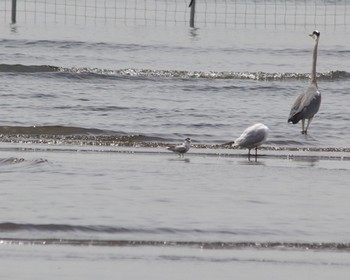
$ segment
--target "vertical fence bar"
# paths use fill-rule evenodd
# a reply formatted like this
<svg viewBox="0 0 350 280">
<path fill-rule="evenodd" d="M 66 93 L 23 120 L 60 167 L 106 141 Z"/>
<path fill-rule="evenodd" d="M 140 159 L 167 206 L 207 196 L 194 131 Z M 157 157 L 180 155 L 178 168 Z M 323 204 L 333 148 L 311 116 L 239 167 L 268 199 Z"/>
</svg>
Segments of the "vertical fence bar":
<svg viewBox="0 0 350 280">
<path fill-rule="evenodd" d="M 190 9 L 191 7 L 190 18 L 190 27 L 193 28 L 194 28 L 194 22 L 195 12 L 195 8 L 196 0 L 191 0 L 190 4 L 189 5 Z"/>
<path fill-rule="evenodd" d="M 17 0 L 12 0 L 12 9 L 11 20 L 12 24 L 15 24 L 16 22 L 16 8 Z"/>
</svg>

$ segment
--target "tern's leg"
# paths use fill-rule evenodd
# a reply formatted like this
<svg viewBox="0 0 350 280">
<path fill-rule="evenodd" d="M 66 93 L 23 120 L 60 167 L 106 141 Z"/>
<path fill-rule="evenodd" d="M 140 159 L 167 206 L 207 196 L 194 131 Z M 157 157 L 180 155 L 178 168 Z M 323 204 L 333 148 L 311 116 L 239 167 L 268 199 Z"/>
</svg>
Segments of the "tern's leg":
<svg viewBox="0 0 350 280">
<path fill-rule="evenodd" d="M 305 123 L 305 119 L 302 119 L 302 132 L 300 133 L 305 134 L 305 129 L 304 131 Z"/>
</svg>

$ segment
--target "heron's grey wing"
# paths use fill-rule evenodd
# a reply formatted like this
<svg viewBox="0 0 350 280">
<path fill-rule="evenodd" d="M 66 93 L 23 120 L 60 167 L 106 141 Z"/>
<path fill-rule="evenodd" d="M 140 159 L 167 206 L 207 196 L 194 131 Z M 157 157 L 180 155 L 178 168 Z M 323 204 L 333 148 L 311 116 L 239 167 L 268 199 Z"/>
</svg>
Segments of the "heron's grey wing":
<svg viewBox="0 0 350 280">
<path fill-rule="evenodd" d="M 288 120 L 288 122 L 292 122 L 293 124 L 297 123 L 302 119 L 308 119 L 313 117 L 318 111 L 320 106 L 321 100 L 321 95 L 316 85 L 315 84 L 311 84 L 304 93 L 300 94 L 295 101 L 291 109 L 290 114 Z"/>
<path fill-rule="evenodd" d="M 288 122 L 292 122 L 294 124 L 298 123 L 301 119 L 301 115 L 300 114 L 302 107 L 301 108 L 302 101 L 304 97 L 305 93 L 303 93 L 299 95 L 295 101 L 292 107 L 289 115 Z"/>
<path fill-rule="evenodd" d="M 313 117 L 318 111 L 320 107 L 321 99 L 321 95 L 319 91 L 316 86 L 311 85 L 307 90 L 305 99 L 303 101 L 303 117 L 307 119 L 309 119 Z"/>
</svg>

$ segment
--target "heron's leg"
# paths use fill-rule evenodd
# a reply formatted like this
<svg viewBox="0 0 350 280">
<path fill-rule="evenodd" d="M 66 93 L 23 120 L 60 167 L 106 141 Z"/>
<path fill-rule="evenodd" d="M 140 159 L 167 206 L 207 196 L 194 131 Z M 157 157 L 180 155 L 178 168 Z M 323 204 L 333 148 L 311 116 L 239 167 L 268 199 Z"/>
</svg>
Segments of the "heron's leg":
<svg viewBox="0 0 350 280">
<path fill-rule="evenodd" d="M 307 130 L 313 118 L 309 118 L 311 119 L 308 119 L 308 122 L 305 130 L 305 134 L 307 134 Z"/>
<path fill-rule="evenodd" d="M 302 119 L 302 132 L 300 133 L 305 134 L 305 129 L 304 131 L 305 123 L 305 119 Z"/>
</svg>

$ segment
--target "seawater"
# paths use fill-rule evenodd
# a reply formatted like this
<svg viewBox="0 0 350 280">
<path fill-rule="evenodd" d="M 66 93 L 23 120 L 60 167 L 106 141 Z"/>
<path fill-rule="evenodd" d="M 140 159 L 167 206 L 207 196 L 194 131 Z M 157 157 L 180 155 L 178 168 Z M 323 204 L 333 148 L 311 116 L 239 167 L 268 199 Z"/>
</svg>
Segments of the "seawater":
<svg viewBox="0 0 350 280">
<path fill-rule="evenodd" d="M 2 105 L 6 111 L 2 119 L 3 126 L 31 127 L 36 126 L 63 126 L 102 130 L 117 134 L 134 134 L 161 138 L 165 141 L 181 141 L 188 136 L 198 143 L 219 143 L 231 141 L 241 134 L 244 128 L 256 122 L 264 122 L 271 130 L 268 144 L 272 145 L 295 146 L 347 147 L 347 107 L 349 80 L 346 37 L 331 31 L 321 30 L 318 61 L 319 87 L 322 94 L 322 105 L 310 128 L 310 136 L 299 135 L 300 125 L 286 124 L 291 105 L 298 94 L 307 87 L 311 64 L 313 41 L 308 37 L 309 30 L 294 31 L 264 30 L 199 29 L 192 31 L 177 27 L 154 27 L 151 33 L 150 27 L 125 27 L 121 30 L 93 26 L 89 30 L 95 34 L 84 39 L 80 33 L 82 27 L 69 28 L 66 35 L 58 32 L 60 37 L 51 35 L 50 30 L 64 28 L 53 26 L 36 27 L 44 35 L 36 36 L 34 28 L 19 26 L 16 34 L 3 29 L 1 58 L 2 94 L 6 101 Z"/>
<path fill-rule="evenodd" d="M 181 279 L 185 278 L 224 279 L 237 275 L 251 279 L 269 278 L 278 274 L 285 279 L 327 279 L 331 276 L 346 280 L 349 272 L 348 184 L 349 180 L 348 110 L 350 79 L 348 53 L 349 38 L 346 31 L 321 30 L 317 67 L 322 98 L 321 108 L 310 126 L 309 135 L 302 135 L 300 125 L 286 124 L 290 107 L 297 95 L 308 86 L 313 42 L 308 35 L 313 29 L 263 29 L 197 28 L 156 26 L 42 25 L 20 23 L 14 28 L 4 24 L 0 28 L 1 125 L 0 170 L 2 179 L 0 228 L 2 276 L 11 279 L 27 276 L 31 279 L 49 277 L 58 279 L 64 275 L 77 279 L 94 279 L 99 276 L 126 278 Z M 269 126 L 270 136 L 258 159 L 249 161 L 244 150 L 214 149 L 209 147 L 233 141 L 247 126 L 259 121 Z M 163 148 L 169 143 L 180 142 L 190 136 L 196 146 L 181 160 Z M 114 142 L 112 137 L 126 137 L 126 141 Z M 152 141 L 152 148 L 143 147 Z"/>
</svg>

